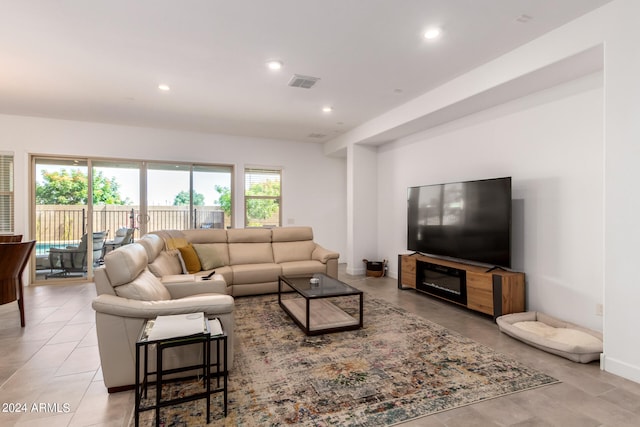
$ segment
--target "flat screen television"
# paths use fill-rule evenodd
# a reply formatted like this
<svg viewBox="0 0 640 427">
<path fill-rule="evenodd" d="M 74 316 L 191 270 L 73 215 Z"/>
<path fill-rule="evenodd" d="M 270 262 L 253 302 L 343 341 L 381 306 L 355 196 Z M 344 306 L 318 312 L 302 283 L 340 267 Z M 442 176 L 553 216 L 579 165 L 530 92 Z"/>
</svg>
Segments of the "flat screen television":
<svg viewBox="0 0 640 427">
<path fill-rule="evenodd" d="M 511 268 L 511 177 L 411 187 L 408 190 L 408 249 L 420 253 L 466 260 L 498 267 Z"/>
</svg>

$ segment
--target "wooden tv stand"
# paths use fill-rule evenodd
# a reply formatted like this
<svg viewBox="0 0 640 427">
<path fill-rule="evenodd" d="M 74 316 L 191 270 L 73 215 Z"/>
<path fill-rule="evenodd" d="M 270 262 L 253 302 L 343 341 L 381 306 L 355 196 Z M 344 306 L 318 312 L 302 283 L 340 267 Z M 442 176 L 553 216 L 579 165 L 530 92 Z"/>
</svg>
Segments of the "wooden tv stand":
<svg viewBox="0 0 640 427">
<path fill-rule="evenodd" d="M 525 311 L 525 273 L 495 269 L 490 271 L 485 267 L 430 257 L 418 254 L 398 256 L 398 289 L 410 288 L 443 299 L 448 299 L 417 288 L 416 284 L 419 273 L 420 263 L 429 263 L 464 271 L 466 276 L 466 305 L 451 301 L 456 304 L 464 306 L 469 309 L 493 316 L 494 318 L 507 314 Z"/>
</svg>

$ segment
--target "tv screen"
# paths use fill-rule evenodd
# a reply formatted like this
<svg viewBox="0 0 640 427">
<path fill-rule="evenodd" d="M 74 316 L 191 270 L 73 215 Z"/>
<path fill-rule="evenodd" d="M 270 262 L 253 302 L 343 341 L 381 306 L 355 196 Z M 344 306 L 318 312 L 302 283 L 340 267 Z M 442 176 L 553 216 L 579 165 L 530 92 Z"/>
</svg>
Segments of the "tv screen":
<svg viewBox="0 0 640 427">
<path fill-rule="evenodd" d="M 449 257 L 477 262 L 494 266 L 511 267 L 510 249 L 511 233 L 511 177 L 413 187 L 408 188 L 408 249 L 421 253 Z"/>
</svg>

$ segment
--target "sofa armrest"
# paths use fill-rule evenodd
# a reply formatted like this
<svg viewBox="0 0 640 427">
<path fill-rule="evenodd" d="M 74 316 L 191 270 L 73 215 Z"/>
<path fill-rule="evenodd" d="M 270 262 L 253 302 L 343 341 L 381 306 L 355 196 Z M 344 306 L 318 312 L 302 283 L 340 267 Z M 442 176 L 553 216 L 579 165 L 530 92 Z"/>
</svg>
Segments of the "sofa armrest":
<svg viewBox="0 0 640 427">
<path fill-rule="evenodd" d="M 312 259 L 317 260 L 325 264 L 331 259 L 339 259 L 339 253 L 328 250 L 317 244 L 312 253 Z"/>
<path fill-rule="evenodd" d="M 159 278 L 163 285 L 174 284 L 180 284 L 191 283 L 196 281 L 196 276 L 193 274 L 178 274 L 174 275 L 165 275 Z"/>
<path fill-rule="evenodd" d="M 93 309 L 97 312 L 121 317 L 151 319 L 161 315 L 169 315 L 202 312 L 208 317 L 233 312 L 234 308 L 234 301 L 232 296 L 215 294 L 191 296 L 183 298 L 171 300 L 151 301 L 144 301 L 129 299 L 107 294 L 102 294 L 93 300 L 92 305 Z"/>
<path fill-rule="evenodd" d="M 227 291 L 227 285 L 222 275 L 216 274 L 208 280 L 204 280 L 202 276 L 186 275 L 187 276 L 192 276 L 192 280 L 181 282 L 165 281 L 165 277 L 161 278 L 163 283 L 171 295 L 172 299 L 182 298 L 202 294 L 221 294 L 226 295 Z"/>
</svg>

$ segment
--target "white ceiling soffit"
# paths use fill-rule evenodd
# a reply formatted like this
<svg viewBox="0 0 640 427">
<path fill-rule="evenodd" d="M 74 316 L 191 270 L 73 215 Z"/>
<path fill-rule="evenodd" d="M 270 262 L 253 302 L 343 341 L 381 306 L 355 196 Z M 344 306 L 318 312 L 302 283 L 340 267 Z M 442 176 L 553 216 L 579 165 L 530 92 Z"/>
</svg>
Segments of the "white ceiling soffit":
<svg viewBox="0 0 640 427">
<path fill-rule="evenodd" d="M 611 1 L 605 0 L 341 0 L 304 1 L 296 0 L 191 0 L 184 2 L 173 0 L 18 0 L 2 2 L 0 17 L 0 114 L 31 116 L 324 144 L 358 127 Z M 293 74 L 321 78 L 311 89 L 287 86 Z M 425 40 L 424 31 L 435 23 L 443 29 L 439 40 Z M 266 67 L 268 61 L 281 61 L 282 68 L 276 72 Z M 447 120 L 445 111 L 424 120 L 434 122 Z M 372 143 L 391 139 L 380 134 Z M 170 86 L 170 90 L 158 90 L 161 83 Z"/>
<path fill-rule="evenodd" d="M 602 70 L 604 65 L 604 49 L 601 44 L 574 55 L 475 95 L 381 133 L 365 139 L 358 143 L 363 144 L 377 146 L 423 131 L 430 129 L 517 99 L 585 76 Z"/>
</svg>

